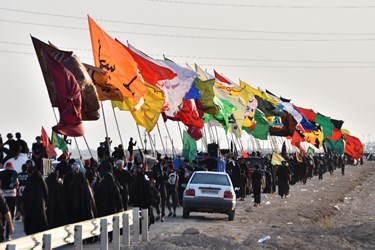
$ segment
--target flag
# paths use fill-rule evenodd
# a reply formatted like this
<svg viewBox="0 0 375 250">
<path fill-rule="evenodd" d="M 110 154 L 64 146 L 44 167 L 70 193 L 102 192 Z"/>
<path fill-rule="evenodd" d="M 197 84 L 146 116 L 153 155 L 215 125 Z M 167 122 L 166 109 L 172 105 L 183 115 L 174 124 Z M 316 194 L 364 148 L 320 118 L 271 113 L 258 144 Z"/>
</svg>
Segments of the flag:
<svg viewBox="0 0 375 250">
<path fill-rule="evenodd" d="M 195 69 L 198 75 L 198 77 L 201 81 L 205 81 L 210 79 L 209 78 L 205 72 L 196 64 L 195 65 Z"/>
<path fill-rule="evenodd" d="M 196 159 L 197 148 L 197 144 L 195 140 L 184 130 L 183 133 L 183 147 L 182 156 L 186 159 L 190 161 L 192 161 Z"/>
<path fill-rule="evenodd" d="M 278 105 L 278 107 L 286 112 L 290 113 L 296 121 L 296 123 L 301 125 L 304 131 L 312 131 L 316 130 L 316 129 L 315 125 L 310 122 L 304 117 L 302 113 L 301 113 L 296 109 L 294 107 L 291 103 L 287 102 L 280 102 Z"/>
<path fill-rule="evenodd" d="M 315 150 L 310 146 L 309 145 L 307 152 L 309 155 L 314 156 L 315 154 Z"/>
<path fill-rule="evenodd" d="M 307 109 L 299 107 L 295 105 L 293 105 L 295 109 L 296 109 L 304 116 L 305 116 L 308 121 L 313 122 L 314 122 L 316 117 L 316 113 L 311 109 Z"/>
<path fill-rule="evenodd" d="M 304 152 L 303 147 L 302 149 L 301 144 L 302 138 L 300 134 L 296 129 L 293 134 L 293 136 L 291 140 L 291 145 L 295 146 L 297 148 L 303 152 Z"/>
<path fill-rule="evenodd" d="M 81 110 L 82 120 L 98 120 L 100 116 L 99 111 L 100 106 L 99 105 L 98 95 L 95 87 L 85 67 L 75 53 L 71 51 L 66 51 L 60 50 L 55 46 L 51 44 L 47 44 L 34 37 L 31 36 L 32 41 L 40 64 L 47 88 L 52 106 L 53 107 L 57 107 L 55 84 L 47 65 L 46 59 L 42 53 L 47 53 L 57 61 L 62 64 L 65 68 L 73 74 L 80 88 L 82 100 L 82 106 Z"/>
<path fill-rule="evenodd" d="M 301 154 L 296 151 L 295 153 L 297 162 L 299 163 L 303 163 L 303 159 L 301 155 L 299 155 Z"/>
<path fill-rule="evenodd" d="M 237 96 L 233 96 L 226 92 L 222 91 L 216 86 L 214 86 L 214 90 L 215 96 L 219 97 L 220 99 L 224 99 L 228 101 L 233 104 L 236 108 L 232 111 L 233 116 L 231 128 L 231 132 L 235 132 L 237 137 L 241 137 L 242 135 L 242 128 L 244 120 L 246 108 L 245 104 L 241 101 L 241 98 Z"/>
<path fill-rule="evenodd" d="M 41 129 L 42 141 L 43 145 L 46 149 L 46 154 L 49 156 L 47 157 L 56 156 L 57 154 L 54 149 L 50 142 L 49 138 L 43 126 Z"/>
<path fill-rule="evenodd" d="M 146 132 L 151 132 L 158 120 L 161 111 L 164 104 L 165 100 L 161 91 L 157 88 L 147 83 L 145 83 L 146 88 L 146 92 L 144 96 L 144 102 L 140 109 L 136 110 L 133 109 L 134 104 L 132 99 L 125 98 L 123 102 L 116 101 L 112 101 L 112 106 L 113 108 L 117 107 L 121 110 L 130 111 L 136 123 L 141 126 L 145 128 Z"/>
<path fill-rule="evenodd" d="M 273 166 L 278 165 L 282 165 L 282 162 L 286 160 L 279 154 L 275 152 L 273 152 L 272 155 L 271 159 L 271 163 Z"/>
<path fill-rule="evenodd" d="M 168 101 L 170 108 L 169 110 L 165 111 L 169 116 L 173 116 L 180 110 L 183 99 L 186 94 L 191 88 L 197 75 L 195 71 L 190 70 L 175 63 L 169 60 L 163 60 L 164 64 L 169 68 L 176 72 L 177 76 L 170 80 L 165 80 L 165 85 L 168 92 Z"/>
<path fill-rule="evenodd" d="M 327 138 L 327 139 L 332 140 L 340 140 L 338 139 L 342 138 L 342 133 L 340 129 L 334 128 L 332 132 L 332 136 L 328 137 Z"/>
<path fill-rule="evenodd" d="M 204 123 L 208 123 L 211 120 L 215 120 L 221 124 L 227 134 L 229 127 L 229 118 L 232 113 L 236 108 L 233 104 L 225 99 L 220 99 L 215 96 L 214 98 L 214 102 L 220 109 L 219 113 L 215 115 L 211 115 L 206 113 L 205 112 L 202 118 L 204 122 Z"/>
<path fill-rule="evenodd" d="M 250 133 L 256 138 L 263 140 L 267 140 L 268 138 L 269 129 L 269 125 L 267 121 L 265 119 L 263 112 L 258 109 L 256 109 L 254 119 L 255 117 L 255 122 L 254 127 L 251 131 Z"/>
<path fill-rule="evenodd" d="M 331 117 L 331 121 L 335 128 L 340 130 L 341 129 L 344 122 L 345 121 L 333 119 Z"/>
<path fill-rule="evenodd" d="M 194 82 L 191 87 L 189 91 L 188 91 L 183 99 L 183 100 L 190 99 L 199 99 L 201 96 L 198 88 L 197 87 L 195 82 Z"/>
<path fill-rule="evenodd" d="M 322 144 L 324 140 L 324 136 L 322 130 L 321 132 L 320 125 L 317 129 L 317 130 L 310 132 L 306 132 L 305 131 L 303 140 L 313 145 L 317 148 L 319 148 Z"/>
<path fill-rule="evenodd" d="M 340 156 L 344 154 L 344 140 L 340 138 L 341 139 L 334 140 L 328 139 L 326 138 L 324 142 L 325 142 L 326 147 L 328 148 L 334 152 L 340 155 Z"/>
<path fill-rule="evenodd" d="M 87 64 L 82 64 L 84 65 L 94 84 L 96 88 L 99 98 L 99 100 L 103 101 L 108 100 L 121 100 L 122 95 L 119 89 L 108 83 L 109 81 L 109 76 L 108 72 L 100 68 Z"/>
<path fill-rule="evenodd" d="M 122 101 L 126 98 L 129 99 L 133 99 L 133 104 L 135 109 L 139 109 L 140 105 L 138 105 L 146 91 L 146 87 L 144 84 L 142 76 L 138 72 L 137 64 L 129 52 L 119 43 L 98 26 L 94 20 L 88 16 L 92 46 L 95 64 L 95 66 L 105 70 L 108 74 L 109 81 L 107 84 L 108 88 L 117 89 L 120 94 L 115 100 Z"/>
<path fill-rule="evenodd" d="M 323 115 L 319 113 L 316 114 L 315 123 L 321 125 L 323 134 L 325 138 L 328 137 L 332 136 L 334 126 L 332 123 L 330 118 Z"/>
<path fill-rule="evenodd" d="M 363 157 L 363 146 L 361 141 L 356 137 L 346 134 L 345 135 L 345 148 L 344 152 L 349 155 L 358 160 L 359 159 Z"/>
<path fill-rule="evenodd" d="M 68 147 L 67 149 L 67 144 L 64 140 L 64 139 L 59 136 L 55 131 L 52 131 L 51 140 L 52 145 L 54 148 L 58 148 L 64 152 L 65 153 L 67 153 Z"/>
<path fill-rule="evenodd" d="M 49 53 L 42 48 L 44 58 L 45 58 L 47 67 L 50 73 L 51 78 L 54 84 L 54 88 L 56 92 L 60 94 L 56 95 L 56 101 L 57 105 L 60 115 L 60 119 L 57 125 L 53 127 L 53 130 L 63 135 L 75 137 L 84 135 L 84 131 L 82 123 L 81 112 L 81 104 L 82 106 L 81 94 L 79 86 L 73 74 L 60 63 L 53 58 Z"/>
<path fill-rule="evenodd" d="M 221 75 L 214 70 L 214 74 L 216 81 L 225 86 L 226 87 L 239 87 L 239 86 L 227 78 Z"/>
<path fill-rule="evenodd" d="M 202 104 L 204 107 L 204 112 L 212 115 L 216 115 L 219 111 L 219 107 L 215 104 L 213 99 L 214 99 L 215 94 L 214 93 L 213 87 L 215 83 L 214 79 L 204 80 L 204 81 L 198 78 L 195 80 L 196 86 L 199 90 L 200 94 L 200 100 Z"/>
<path fill-rule="evenodd" d="M 168 79 L 172 79 L 178 75 L 172 70 L 170 68 L 164 67 L 158 64 L 155 59 L 152 58 L 143 52 L 139 50 L 128 43 L 128 47 L 123 44 L 117 40 L 132 56 L 135 61 L 137 62 L 137 66 L 145 82 L 158 87 L 159 81 Z"/>
</svg>

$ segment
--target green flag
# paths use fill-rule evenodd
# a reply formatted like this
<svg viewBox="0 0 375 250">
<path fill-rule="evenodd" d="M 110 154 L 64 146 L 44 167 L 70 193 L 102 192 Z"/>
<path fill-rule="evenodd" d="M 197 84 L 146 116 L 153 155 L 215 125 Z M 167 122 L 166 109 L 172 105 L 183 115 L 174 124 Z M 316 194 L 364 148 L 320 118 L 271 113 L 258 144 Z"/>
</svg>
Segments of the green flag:
<svg viewBox="0 0 375 250">
<path fill-rule="evenodd" d="M 344 153 L 344 141 L 343 139 L 335 140 L 330 140 L 326 138 L 325 141 L 325 143 L 326 147 L 330 149 L 334 152 L 340 155 L 343 155 Z"/>
<path fill-rule="evenodd" d="M 307 152 L 309 155 L 314 156 L 315 154 L 315 150 L 310 146 L 309 145 Z"/>
<path fill-rule="evenodd" d="M 51 139 L 52 143 L 52 145 L 54 148 L 58 148 L 64 152 L 65 153 L 66 153 L 68 149 L 67 147 L 67 143 L 54 131 L 52 131 Z"/>
<path fill-rule="evenodd" d="M 265 118 L 265 116 L 263 112 L 258 109 L 256 109 L 254 117 L 255 118 L 255 122 L 254 129 L 249 132 L 254 136 L 254 137 L 262 140 L 267 140 L 268 138 L 269 129 L 269 125 Z"/>
<path fill-rule="evenodd" d="M 321 125 L 324 137 L 326 138 L 332 136 L 334 127 L 333 123 L 332 123 L 330 118 L 323 115 L 317 112 L 316 117 L 314 122 L 320 125 Z"/>
<path fill-rule="evenodd" d="M 183 147 L 182 156 L 186 159 L 190 161 L 194 160 L 196 159 L 197 147 L 196 141 L 185 131 L 183 133 Z"/>
<path fill-rule="evenodd" d="M 232 103 L 225 99 L 218 98 L 215 96 L 213 100 L 215 104 L 219 107 L 219 113 L 215 115 L 204 113 L 204 115 L 202 119 L 204 123 L 208 123 L 210 120 L 214 120 L 219 122 L 226 132 L 228 131 L 229 122 L 229 118 L 232 114 L 233 110 L 236 110 L 236 105 L 235 107 Z"/>
</svg>

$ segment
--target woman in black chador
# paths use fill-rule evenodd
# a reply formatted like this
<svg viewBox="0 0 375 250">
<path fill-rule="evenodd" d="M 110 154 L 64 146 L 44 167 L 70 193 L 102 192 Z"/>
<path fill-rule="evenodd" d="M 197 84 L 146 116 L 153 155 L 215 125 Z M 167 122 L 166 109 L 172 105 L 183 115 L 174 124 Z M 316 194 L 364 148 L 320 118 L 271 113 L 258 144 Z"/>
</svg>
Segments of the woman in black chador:
<svg viewBox="0 0 375 250">
<path fill-rule="evenodd" d="M 280 198 L 286 197 L 289 193 L 290 172 L 288 165 L 287 167 L 285 160 L 284 162 L 283 160 L 282 165 L 279 165 L 276 172 L 276 176 L 278 184 L 278 194 L 282 197 Z"/>
<path fill-rule="evenodd" d="M 23 192 L 24 210 L 24 230 L 27 236 L 28 235 L 44 231 L 48 229 L 48 224 L 47 220 L 46 209 L 48 201 L 48 189 L 46 184 L 39 170 L 35 169 L 34 170 L 31 175 L 28 179 Z"/>
<path fill-rule="evenodd" d="M 46 212 L 47 214 L 48 224 L 50 229 L 65 225 L 69 223 L 68 218 L 67 211 L 67 207 L 65 201 L 65 195 L 63 187 L 63 184 L 58 181 L 58 176 L 56 172 L 52 172 L 46 179 L 46 183 L 48 188 L 48 203 Z"/>
<path fill-rule="evenodd" d="M 95 199 L 97 208 L 98 216 L 100 217 L 116 213 L 123 211 L 123 205 L 120 191 L 119 186 L 116 182 L 112 172 L 108 171 L 103 177 L 101 181 L 98 186 L 97 190 L 95 192 Z"/>
</svg>

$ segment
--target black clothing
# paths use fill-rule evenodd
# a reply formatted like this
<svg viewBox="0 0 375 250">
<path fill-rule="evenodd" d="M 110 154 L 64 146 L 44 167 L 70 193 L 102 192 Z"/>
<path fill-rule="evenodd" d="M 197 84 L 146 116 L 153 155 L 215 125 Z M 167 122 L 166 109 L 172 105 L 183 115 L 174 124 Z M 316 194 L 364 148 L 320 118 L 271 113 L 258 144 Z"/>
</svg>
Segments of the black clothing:
<svg viewBox="0 0 375 250">
<path fill-rule="evenodd" d="M 4 228 L 5 224 L 7 224 L 5 217 L 5 213 L 6 214 L 10 211 L 4 197 L 0 194 L 0 211 L 2 220 L 1 218 L 0 223 L 0 242 L 3 242 L 4 240 Z"/>
<path fill-rule="evenodd" d="M 46 184 L 42 176 L 38 170 L 34 170 L 31 175 L 28 179 L 23 193 L 23 198 L 25 211 L 24 222 L 24 230 L 27 236 L 28 235 L 44 231 L 48 229 L 48 224 L 47 220 L 46 209 L 48 202 L 48 189 Z"/>
<path fill-rule="evenodd" d="M 285 196 L 289 194 L 289 187 L 290 171 L 288 166 L 283 165 L 279 165 L 276 172 L 276 175 L 278 179 L 278 193 L 281 197 Z"/>
<path fill-rule="evenodd" d="M 120 191 L 118 186 L 112 173 L 107 172 L 103 177 L 95 191 L 95 199 L 97 210 L 98 216 L 100 217 L 117 213 L 123 210 L 123 205 Z"/>
<path fill-rule="evenodd" d="M 262 183 L 263 173 L 258 169 L 259 170 L 254 170 L 252 173 L 252 182 L 254 198 L 254 203 L 259 204 L 260 204 L 261 200 L 261 193 Z"/>
<path fill-rule="evenodd" d="M 56 172 L 52 172 L 46 179 L 46 183 L 48 187 L 48 203 L 46 211 L 48 223 L 50 229 L 54 228 L 68 224 L 68 219 L 67 206 L 65 200 L 65 195 L 64 191 L 63 184 L 58 182 L 58 176 Z"/>
</svg>

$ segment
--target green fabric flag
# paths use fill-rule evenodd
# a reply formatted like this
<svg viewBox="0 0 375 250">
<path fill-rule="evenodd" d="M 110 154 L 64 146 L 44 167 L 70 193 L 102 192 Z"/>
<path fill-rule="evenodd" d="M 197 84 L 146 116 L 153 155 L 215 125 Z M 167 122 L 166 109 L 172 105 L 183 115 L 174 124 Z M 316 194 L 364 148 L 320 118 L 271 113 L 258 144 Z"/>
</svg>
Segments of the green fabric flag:
<svg viewBox="0 0 375 250">
<path fill-rule="evenodd" d="M 309 145 L 307 152 L 309 155 L 314 156 L 315 154 L 315 150 L 310 146 Z"/>
<path fill-rule="evenodd" d="M 54 131 L 52 131 L 51 140 L 52 141 L 51 143 L 54 148 L 58 148 L 64 152 L 62 153 L 67 153 L 68 148 L 67 147 L 67 143 Z"/>
<path fill-rule="evenodd" d="M 254 117 L 255 119 L 255 123 L 254 128 L 250 133 L 256 138 L 263 140 L 267 140 L 268 138 L 269 129 L 269 125 L 265 117 L 264 113 L 258 109 L 256 109 Z"/>
<path fill-rule="evenodd" d="M 330 118 L 323 115 L 317 112 L 316 117 L 314 122 L 320 125 L 321 125 L 324 137 L 326 138 L 332 136 L 333 131 L 334 127 L 333 123 L 332 123 Z"/>
<path fill-rule="evenodd" d="M 202 119 L 204 123 L 208 123 L 210 120 L 214 120 L 219 122 L 222 126 L 224 128 L 225 132 L 228 132 L 229 123 L 229 119 L 228 119 L 232 114 L 233 110 L 236 110 L 236 105 L 235 107 L 232 103 L 225 99 L 217 98 L 215 95 L 214 100 L 214 102 L 219 108 L 220 109 L 218 114 L 217 115 L 213 115 L 205 113 Z"/>
<path fill-rule="evenodd" d="M 342 139 L 337 140 L 333 140 L 325 139 L 325 143 L 326 147 L 330 149 L 334 152 L 340 155 L 343 155 L 344 153 L 344 140 Z"/>
<path fill-rule="evenodd" d="M 183 147 L 182 156 L 186 159 L 190 161 L 192 161 L 196 159 L 197 149 L 197 144 L 195 140 L 186 132 L 188 131 L 184 131 L 183 134 Z"/>
</svg>

